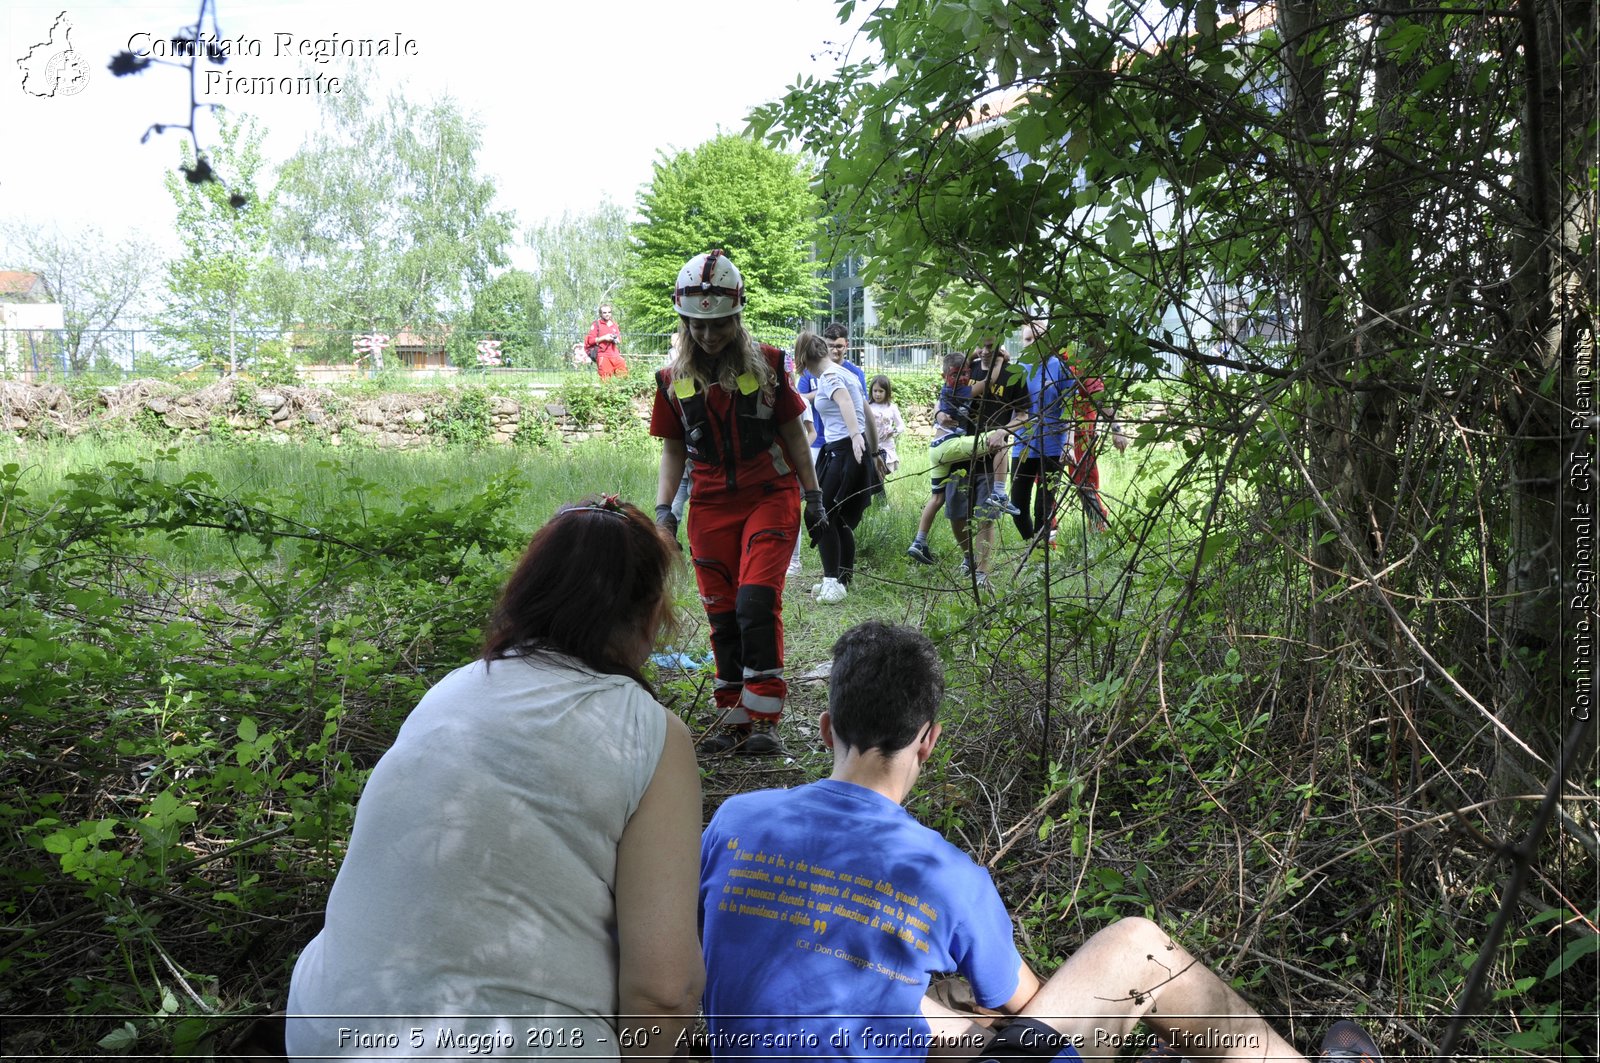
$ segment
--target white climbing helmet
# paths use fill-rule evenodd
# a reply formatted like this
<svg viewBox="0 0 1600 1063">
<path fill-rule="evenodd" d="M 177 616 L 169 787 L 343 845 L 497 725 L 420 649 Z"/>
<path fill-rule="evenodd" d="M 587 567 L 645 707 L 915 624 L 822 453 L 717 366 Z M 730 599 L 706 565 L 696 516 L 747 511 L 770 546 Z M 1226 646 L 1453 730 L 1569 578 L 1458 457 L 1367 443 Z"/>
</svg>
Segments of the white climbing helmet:
<svg viewBox="0 0 1600 1063">
<path fill-rule="evenodd" d="M 745 293 L 741 275 L 724 251 L 717 249 L 699 255 L 689 260 L 680 271 L 673 296 L 674 306 L 682 316 L 697 319 L 717 319 L 739 314 L 745 304 Z"/>
</svg>

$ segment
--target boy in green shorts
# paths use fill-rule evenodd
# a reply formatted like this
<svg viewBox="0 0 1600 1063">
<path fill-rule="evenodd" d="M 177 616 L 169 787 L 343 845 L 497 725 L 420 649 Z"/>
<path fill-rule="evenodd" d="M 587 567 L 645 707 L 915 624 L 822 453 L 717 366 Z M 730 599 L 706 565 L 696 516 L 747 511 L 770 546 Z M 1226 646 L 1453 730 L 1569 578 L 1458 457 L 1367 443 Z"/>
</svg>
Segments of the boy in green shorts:
<svg viewBox="0 0 1600 1063">
<path fill-rule="evenodd" d="M 927 451 L 931 460 L 932 495 L 924 510 L 917 534 L 906 554 L 922 564 L 932 564 L 934 559 L 927 546 L 927 537 L 933 520 L 945 498 L 947 482 L 954 476 L 964 475 L 975 457 L 983 461 L 985 453 L 994 456 L 993 490 L 987 497 L 974 503 L 974 516 L 984 520 L 995 520 L 1001 513 L 1014 514 L 1020 512 L 1006 495 L 1003 487 L 1007 475 L 1009 438 L 1002 430 L 979 435 L 970 415 L 975 388 L 969 377 L 969 356 L 960 352 L 952 352 L 946 356 L 943 366 L 944 383 L 940 389 L 934 418 L 936 434 Z"/>
</svg>

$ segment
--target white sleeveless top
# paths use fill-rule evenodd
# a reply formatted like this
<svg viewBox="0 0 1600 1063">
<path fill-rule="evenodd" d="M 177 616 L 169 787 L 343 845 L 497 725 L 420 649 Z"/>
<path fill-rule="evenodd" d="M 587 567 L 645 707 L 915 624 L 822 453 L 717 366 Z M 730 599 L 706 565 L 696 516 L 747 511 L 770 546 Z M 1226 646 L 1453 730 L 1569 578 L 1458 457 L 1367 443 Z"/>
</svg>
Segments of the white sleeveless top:
<svg viewBox="0 0 1600 1063">
<path fill-rule="evenodd" d="M 290 988 L 287 1030 L 289 1056 L 300 1060 L 358 1056 L 484 1057 L 469 1045 L 492 1049 L 489 1059 L 520 1055 L 616 1059 L 617 1039 L 607 1020 L 618 1008 L 618 960 L 614 895 L 617 844 L 653 775 L 664 747 L 667 711 L 627 677 L 597 674 L 570 658 L 533 656 L 472 663 L 449 674 L 425 695 L 373 771 L 361 798 L 348 851 L 330 894 L 325 927 L 299 957 Z"/>
</svg>

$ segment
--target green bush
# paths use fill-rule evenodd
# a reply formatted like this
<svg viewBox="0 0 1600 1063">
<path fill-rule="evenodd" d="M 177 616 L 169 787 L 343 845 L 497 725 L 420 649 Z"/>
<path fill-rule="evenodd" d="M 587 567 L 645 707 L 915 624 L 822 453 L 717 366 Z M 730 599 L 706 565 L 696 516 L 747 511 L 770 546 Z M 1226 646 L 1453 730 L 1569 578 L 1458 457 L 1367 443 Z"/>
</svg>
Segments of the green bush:
<svg viewBox="0 0 1600 1063">
<path fill-rule="evenodd" d="M 888 374 L 891 382 L 894 402 L 906 416 L 915 409 L 932 409 L 935 404 L 942 381 L 938 373 L 932 370 L 925 372 L 900 372 Z"/>
<path fill-rule="evenodd" d="M 437 416 L 431 421 L 430 430 L 439 438 L 449 443 L 470 446 L 481 446 L 488 443 L 492 435 L 492 410 L 489 393 L 479 388 L 468 388 L 453 393 Z"/>
<path fill-rule="evenodd" d="M 334 462 L 325 470 L 340 485 L 337 500 L 303 498 L 299 486 L 268 494 L 228 491 L 209 473 L 170 474 L 171 450 L 149 464 L 118 461 L 67 476 L 65 486 L 35 497 L 16 461 L 0 467 L 0 773 L 0 829 L 17 843 L 0 862 L 0 893 L 14 934 L 0 944 L 0 975 L 8 1011 L 85 1016 L 35 1031 L 52 1053 L 78 1057 L 149 1044 L 162 1054 L 212 1048 L 226 1024 L 209 1013 L 263 1007 L 258 976 L 237 958 L 263 949 L 282 959 L 305 933 L 297 918 L 308 889 L 333 873 L 367 766 L 432 679 L 471 658 L 505 564 L 526 537 L 508 518 L 511 503 L 526 487 L 515 474 L 490 478 L 462 492 L 440 480 L 396 494 Z M 152 537 L 182 541 L 207 529 L 223 533 L 233 548 L 233 572 L 179 582 L 145 552 Z M 93 945 L 93 958 L 65 962 L 50 934 L 64 928 Z M 287 515 L 317 510 L 315 527 Z M 89 1017 L 123 1014 L 138 1022 Z"/>
<path fill-rule="evenodd" d="M 622 439 L 638 441 L 647 435 L 648 413 L 641 415 L 639 405 L 655 390 L 654 377 L 630 376 L 613 378 L 603 381 L 587 377 L 566 380 L 554 394 L 555 401 L 564 407 L 575 424 L 581 427 L 598 424 L 610 435 Z"/>
<path fill-rule="evenodd" d="M 517 427 L 511 441 L 514 446 L 521 448 L 548 448 L 556 446 L 560 443 L 560 436 L 552 421 L 541 412 L 536 412 L 531 405 L 525 403 Z"/>
</svg>

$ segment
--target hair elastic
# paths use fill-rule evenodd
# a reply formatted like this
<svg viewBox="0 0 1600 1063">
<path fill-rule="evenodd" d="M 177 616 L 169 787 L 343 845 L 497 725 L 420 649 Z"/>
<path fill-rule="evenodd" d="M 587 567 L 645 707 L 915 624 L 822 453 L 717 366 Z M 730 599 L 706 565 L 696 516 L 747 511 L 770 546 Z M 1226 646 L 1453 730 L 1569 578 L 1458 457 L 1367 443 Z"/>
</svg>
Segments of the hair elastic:
<svg viewBox="0 0 1600 1063">
<path fill-rule="evenodd" d="M 614 494 L 600 495 L 597 502 L 563 507 L 557 511 L 557 516 L 570 513 L 591 512 L 606 513 L 626 519 L 619 496 Z"/>
</svg>

